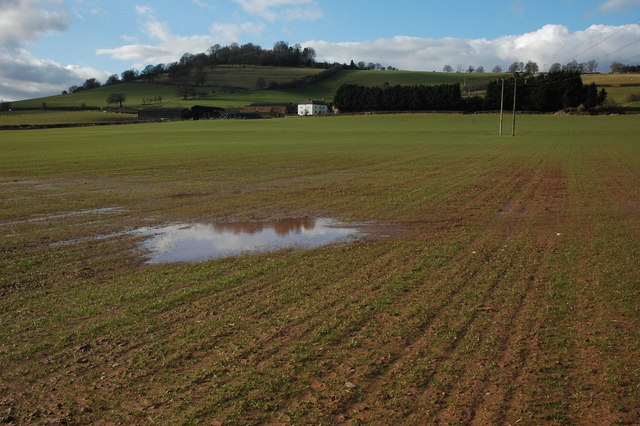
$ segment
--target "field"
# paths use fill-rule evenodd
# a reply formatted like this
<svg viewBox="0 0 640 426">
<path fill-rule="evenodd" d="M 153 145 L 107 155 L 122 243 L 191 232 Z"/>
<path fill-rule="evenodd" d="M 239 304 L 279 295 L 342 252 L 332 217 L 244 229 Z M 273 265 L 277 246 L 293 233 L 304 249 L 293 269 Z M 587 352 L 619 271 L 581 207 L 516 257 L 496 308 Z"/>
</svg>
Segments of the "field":
<svg viewBox="0 0 640 426">
<path fill-rule="evenodd" d="M 308 98 L 332 100 L 338 88 L 343 84 L 358 84 L 376 86 L 386 83 L 396 85 L 460 83 L 468 90 L 475 91 L 482 90 L 488 81 L 498 77 L 494 74 L 468 74 L 390 71 L 343 71 L 321 82 L 303 88 L 282 90 L 254 90 L 258 77 L 263 77 L 268 82 L 282 82 L 321 72 L 318 69 L 270 67 L 252 67 L 223 66 L 212 69 L 207 80 L 207 86 L 197 88 L 198 96 L 194 99 L 183 100 L 177 95 L 175 86 L 166 84 L 166 79 L 152 84 L 140 82 L 110 86 L 68 94 L 20 101 L 11 103 L 16 108 L 42 108 L 43 102 L 49 107 L 78 107 L 82 105 L 104 107 L 110 93 L 124 93 L 128 96 L 124 106 L 135 108 L 154 106 L 175 107 L 190 107 L 195 104 L 220 106 L 226 108 L 239 108 L 255 102 L 300 102 Z M 158 96 L 162 98 L 162 103 L 148 102 Z M 243 90 L 230 90 L 230 86 L 235 88 Z"/>
<path fill-rule="evenodd" d="M 0 112 L 0 126 L 7 125 L 39 125 L 62 124 L 99 123 L 123 122 L 137 119 L 137 114 L 106 113 L 101 111 L 60 111 L 38 110 L 28 110 L 26 111 L 6 111 Z"/>
<path fill-rule="evenodd" d="M 618 104 L 626 106 L 640 107 L 640 102 L 636 101 L 630 101 L 630 95 L 636 95 L 640 100 L 640 74 L 628 73 L 630 74 L 587 74 L 583 75 L 583 81 L 587 84 L 591 84 L 592 82 L 606 90 L 608 94 L 608 99 L 613 101 Z"/>
<path fill-rule="evenodd" d="M 184 100 L 176 93 L 176 86 L 168 84 L 166 77 L 152 84 L 143 81 L 106 87 L 63 95 L 12 102 L 13 108 L 71 107 L 90 106 L 107 107 L 106 99 L 112 93 L 125 93 L 127 97 L 125 106 L 129 108 L 140 108 L 157 106 L 189 108 L 194 105 L 208 105 L 226 108 L 239 108 L 255 102 L 288 102 L 297 103 L 307 99 L 324 99 L 330 103 L 338 89 L 342 84 L 356 84 L 368 86 L 397 85 L 409 85 L 460 84 L 464 94 L 482 96 L 488 82 L 503 77 L 509 77 L 509 74 L 420 72 L 406 71 L 372 71 L 344 70 L 322 81 L 305 87 L 293 89 L 255 90 L 257 79 L 261 77 L 267 82 L 283 82 L 319 72 L 319 69 L 273 67 L 235 66 L 219 66 L 211 69 L 205 86 L 197 88 L 197 98 Z M 635 94 L 640 95 L 640 78 L 638 74 L 585 74 L 583 78 L 586 84 L 593 82 L 606 89 L 611 100 L 620 105 L 627 106 L 638 106 L 638 102 L 630 103 L 629 96 Z M 159 103 L 154 100 L 159 97 L 163 99 Z"/>
<path fill-rule="evenodd" d="M 0 132 L 0 160 L 0 418 L 6 422 L 31 423 L 321 423 L 427 424 L 431 423 L 522 424 L 632 424 L 640 418 L 640 274 L 636 265 L 640 244 L 640 148 L 636 116 L 520 116 L 517 137 L 497 137 L 497 115 L 414 114 L 243 121 L 210 121 Z M 198 263 L 146 264 L 140 236 L 125 231 L 164 224 L 251 221 L 292 217 L 320 217 L 381 227 L 387 236 L 373 235 L 354 242 L 304 250 L 285 250 Z"/>
</svg>

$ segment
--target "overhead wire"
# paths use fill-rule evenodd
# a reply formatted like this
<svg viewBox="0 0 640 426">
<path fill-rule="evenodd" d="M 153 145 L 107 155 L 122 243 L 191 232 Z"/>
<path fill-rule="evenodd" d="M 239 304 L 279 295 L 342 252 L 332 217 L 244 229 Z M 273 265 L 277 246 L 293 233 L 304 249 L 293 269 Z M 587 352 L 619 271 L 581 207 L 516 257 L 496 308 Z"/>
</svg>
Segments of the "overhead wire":
<svg viewBox="0 0 640 426">
<path fill-rule="evenodd" d="M 619 33 L 625 30 L 628 26 L 640 21 L 640 18 L 637 18 L 637 19 L 625 25 L 617 31 L 598 42 L 593 45 L 585 50 L 577 54 L 569 60 L 564 63 L 569 62 L 576 59 L 585 53 L 589 51 L 602 43 L 607 40 L 613 37 Z"/>
<path fill-rule="evenodd" d="M 614 54 L 622 50 L 626 49 L 626 48 L 639 42 L 640 42 L 640 38 L 638 38 L 638 39 L 620 48 L 613 52 L 610 52 L 596 59 L 596 61 L 597 61 L 603 58 Z"/>
</svg>

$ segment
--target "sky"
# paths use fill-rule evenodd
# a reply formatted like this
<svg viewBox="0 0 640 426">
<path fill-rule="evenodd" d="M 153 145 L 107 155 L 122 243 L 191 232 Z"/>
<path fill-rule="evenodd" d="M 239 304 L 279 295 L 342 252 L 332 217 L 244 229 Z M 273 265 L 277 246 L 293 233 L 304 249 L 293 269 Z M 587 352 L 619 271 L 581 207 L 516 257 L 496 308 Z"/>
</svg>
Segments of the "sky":
<svg viewBox="0 0 640 426">
<path fill-rule="evenodd" d="M 377 1 L 369 0 L 4 0 L 0 0 L 0 100 L 8 101 L 56 94 L 72 85 L 80 85 L 89 77 L 104 82 L 108 76 L 129 69 L 176 61 L 185 53 L 203 53 L 213 44 L 253 43 L 270 49 L 277 40 L 314 48 L 320 61 L 347 63 L 351 60 L 378 63 L 403 70 L 440 71 L 448 64 L 455 70 L 483 66 L 488 72 L 499 64 L 505 71 L 512 62 L 536 61 L 543 72 L 553 63 L 598 61 L 600 71 L 608 71 L 611 61 L 640 64 L 640 0 L 494 0 L 482 2 L 475 0 L 444 1 L 416 0 Z"/>
</svg>

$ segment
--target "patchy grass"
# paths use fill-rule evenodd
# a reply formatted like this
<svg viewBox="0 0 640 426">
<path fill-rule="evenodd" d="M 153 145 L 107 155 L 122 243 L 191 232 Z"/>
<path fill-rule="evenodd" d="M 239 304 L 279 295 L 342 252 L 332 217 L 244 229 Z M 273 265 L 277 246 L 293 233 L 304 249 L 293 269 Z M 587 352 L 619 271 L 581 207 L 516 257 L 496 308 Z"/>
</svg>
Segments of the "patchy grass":
<svg viewBox="0 0 640 426">
<path fill-rule="evenodd" d="M 634 255 L 639 249 L 640 158 L 636 117 L 519 116 L 518 137 L 496 137 L 497 115 L 424 115 L 419 114 L 249 121 L 209 121 L 11 132 L 1 133 L 0 186 L 4 208 L 0 211 L 0 413 L 6 422 L 93 422 L 366 423 L 633 423 L 640 415 L 639 279 Z M 316 216 L 399 225 L 399 231 L 388 237 L 302 251 L 287 250 L 193 264 L 144 265 L 138 237 L 121 231 L 166 223 L 252 220 L 295 216 Z"/>
<path fill-rule="evenodd" d="M 0 112 L 0 126 L 5 125 L 33 125 L 62 124 L 99 123 L 118 122 L 136 120 L 137 116 L 132 114 L 106 113 L 99 111 L 57 111 L 35 110 L 24 110 L 22 111 Z"/>
</svg>

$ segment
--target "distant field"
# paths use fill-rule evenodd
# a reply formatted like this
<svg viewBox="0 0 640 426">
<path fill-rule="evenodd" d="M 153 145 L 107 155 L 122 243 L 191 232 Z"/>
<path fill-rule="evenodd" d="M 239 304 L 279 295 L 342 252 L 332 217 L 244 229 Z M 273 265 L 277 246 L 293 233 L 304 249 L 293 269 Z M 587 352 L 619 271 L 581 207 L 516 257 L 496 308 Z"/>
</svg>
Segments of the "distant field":
<svg viewBox="0 0 640 426">
<path fill-rule="evenodd" d="M 634 424 L 640 416 L 640 273 L 636 262 L 640 248 L 640 148 L 637 116 L 519 116 L 517 137 L 497 137 L 498 115 L 417 114 L 238 121 L 226 120 L 1 132 L 0 142 L 0 413 L 5 421 L 18 423 L 389 424 Z M 306 250 L 285 250 L 198 263 L 146 264 L 138 228 L 186 223 L 210 224 L 294 217 L 323 217 L 380 227 L 385 237 L 373 236 L 349 243 Z"/>
<path fill-rule="evenodd" d="M 640 102 L 629 102 L 630 95 L 636 95 L 640 98 L 640 74 L 628 74 L 589 74 L 583 75 L 583 81 L 587 84 L 595 83 L 605 89 L 608 94 L 608 98 L 621 105 L 640 107 Z"/>
<path fill-rule="evenodd" d="M 20 125 L 24 124 L 29 125 L 40 124 L 38 125 L 55 124 L 95 123 L 110 122 L 118 122 L 138 119 L 137 115 L 113 113 L 106 113 L 99 111 L 55 111 L 33 110 L 23 111 L 0 112 L 0 126 L 5 125 Z"/>
<path fill-rule="evenodd" d="M 131 108 L 140 108 L 158 106 L 188 108 L 196 104 L 216 106 L 227 108 L 239 108 L 255 102 L 288 102 L 297 103 L 307 99 L 324 99 L 330 103 L 338 89 L 342 84 L 356 84 L 369 86 L 396 85 L 407 85 L 460 84 L 464 94 L 482 96 L 488 82 L 510 74 L 468 74 L 433 72 L 344 70 L 320 82 L 303 88 L 282 90 L 253 90 L 259 77 L 264 77 L 267 83 L 274 81 L 281 82 L 319 72 L 318 69 L 271 67 L 240 67 L 224 66 L 213 68 L 205 86 L 197 88 L 198 96 L 194 99 L 184 100 L 177 95 L 176 86 L 157 83 L 152 84 L 144 83 L 123 84 L 70 94 L 22 101 L 12 103 L 15 108 L 67 107 L 78 107 L 82 105 L 103 107 L 107 105 L 106 100 L 110 93 L 125 93 L 127 97 L 125 106 Z M 626 106 L 629 95 L 640 92 L 640 74 L 593 74 L 583 76 L 586 84 L 593 82 L 604 86 L 612 100 Z M 615 87 L 621 84 L 639 84 L 634 87 Z M 155 102 L 158 97 L 162 98 L 161 102 Z"/>
<path fill-rule="evenodd" d="M 640 74 L 629 74 L 626 73 L 622 74 L 587 74 L 583 75 L 583 81 L 588 84 L 594 82 L 598 85 L 610 85 L 614 86 L 626 84 L 630 84 L 640 86 Z"/>
<path fill-rule="evenodd" d="M 255 102 L 299 102 L 309 98 L 332 101 L 337 89 L 343 84 L 357 84 L 375 86 L 386 84 L 397 85 L 461 83 L 464 90 L 475 91 L 482 90 L 490 80 L 500 76 L 495 74 L 469 74 L 392 71 L 343 71 L 323 81 L 303 88 L 286 90 L 254 90 L 258 77 L 263 77 L 268 83 L 274 81 L 279 82 L 288 81 L 321 71 L 317 69 L 271 67 L 227 67 L 215 67 L 210 75 L 205 87 L 197 88 L 198 94 L 197 98 L 184 101 L 177 95 L 175 86 L 164 84 L 132 83 L 99 88 L 93 90 L 11 103 L 17 108 L 42 108 L 43 102 L 50 107 L 78 107 L 84 104 L 90 106 L 107 106 L 106 100 L 110 93 L 124 93 L 128 96 L 124 106 L 136 108 L 147 106 L 188 107 L 196 104 L 220 106 L 226 108 L 239 108 Z M 234 87 L 250 90 L 230 92 L 229 87 Z M 148 102 L 159 96 L 163 98 L 161 103 Z"/>
</svg>

